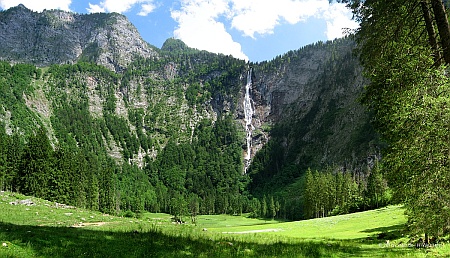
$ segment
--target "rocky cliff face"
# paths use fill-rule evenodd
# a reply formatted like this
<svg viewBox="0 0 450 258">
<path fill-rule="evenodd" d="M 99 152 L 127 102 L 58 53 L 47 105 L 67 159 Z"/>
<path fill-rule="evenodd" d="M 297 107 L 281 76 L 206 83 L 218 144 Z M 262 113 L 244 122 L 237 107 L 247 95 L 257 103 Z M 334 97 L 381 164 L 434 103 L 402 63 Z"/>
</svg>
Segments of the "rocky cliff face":
<svg viewBox="0 0 450 258">
<path fill-rule="evenodd" d="M 282 171 L 284 166 L 294 165 L 299 172 L 309 166 L 316 167 L 338 164 L 344 166 L 357 163 L 372 154 L 370 142 L 375 138 L 368 123 L 368 114 L 356 100 L 363 88 L 361 69 L 356 58 L 351 53 L 355 43 L 348 39 L 311 45 L 276 58 L 268 62 L 246 64 L 242 61 L 189 48 L 181 41 L 169 39 L 160 51 L 143 41 L 136 29 L 122 14 L 98 14 L 82 15 L 56 10 L 34 13 L 21 5 L 0 13 L 0 59 L 15 63 L 30 63 L 40 66 L 49 66 L 53 64 L 71 64 L 81 61 L 95 62 L 115 72 L 114 76 L 103 72 L 99 73 L 98 68 L 67 67 L 67 78 L 47 74 L 35 80 L 34 94 L 24 95 L 29 109 L 42 118 L 42 123 L 52 133 L 55 119 L 70 108 L 78 112 L 72 102 L 77 102 L 88 110 L 93 120 L 118 119 L 129 132 L 129 138 L 152 139 L 153 147 L 126 147 L 135 143 L 121 143 L 117 140 L 111 140 L 113 132 L 104 132 L 102 143 L 107 147 L 110 155 L 118 159 L 128 156 L 142 165 L 145 155 L 154 158 L 170 138 L 179 137 L 182 142 L 192 141 L 195 129 L 203 119 L 215 121 L 220 114 L 231 114 L 242 126 L 242 132 L 247 127 L 244 117 L 244 101 L 248 70 L 252 69 L 250 96 L 254 110 L 252 120 L 251 159 L 261 162 L 257 153 L 271 141 L 280 148 L 279 158 L 271 160 L 278 165 L 265 164 L 261 165 L 273 171 Z M 242 141 L 242 158 L 248 147 L 244 135 Z M 113 102 L 114 112 L 106 111 L 109 102 Z M 2 104 L 5 114 L 12 114 L 11 109 Z M 62 99 L 71 103 L 66 105 Z"/>
<path fill-rule="evenodd" d="M 157 59 L 158 55 L 154 48 L 144 41 L 142 39 L 134 26 L 129 22 L 125 16 L 116 13 L 108 14 L 98 14 L 82 15 L 56 10 L 44 11 L 40 13 L 34 12 L 21 5 L 8 10 L 0 12 L 0 58 L 5 61 L 31 63 L 40 66 L 48 66 L 52 64 L 59 64 L 74 63 L 78 61 L 92 61 L 105 66 L 112 70 L 121 71 L 130 63 L 134 55 L 139 55 L 146 58 L 153 57 Z"/>
<path fill-rule="evenodd" d="M 368 126 L 368 115 L 364 107 L 358 103 L 357 99 L 363 88 L 364 82 L 361 72 L 361 68 L 356 57 L 352 53 L 355 44 L 349 39 L 341 39 L 334 42 L 318 43 L 299 50 L 290 52 L 269 62 L 251 64 L 253 68 L 252 89 L 251 93 L 255 109 L 253 123 L 255 130 L 252 143 L 253 155 L 266 144 L 271 136 L 270 130 L 275 127 L 282 130 L 283 134 L 274 134 L 278 141 L 282 141 L 287 155 L 292 155 L 295 163 L 302 162 L 315 167 L 323 165 L 338 164 L 347 160 L 356 159 L 364 159 L 370 152 L 368 143 L 373 140 L 373 132 L 369 130 L 366 136 L 360 134 L 359 130 Z M 315 158 L 307 155 L 314 148 Z M 243 118 L 242 111 L 240 111 L 238 117 Z M 356 141 L 363 145 L 354 146 Z M 238 110 L 244 109 L 241 104 Z"/>
<path fill-rule="evenodd" d="M 248 172 L 252 177 L 252 189 L 256 191 L 269 192 L 291 183 L 293 178 L 298 178 L 307 168 L 322 169 L 331 167 L 363 176 L 379 151 L 379 144 L 376 134 L 371 126 L 368 111 L 357 101 L 365 83 L 357 57 L 351 52 L 356 45 L 349 39 L 340 39 L 332 42 L 314 44 L 299 50 L 290 52 L 269 62 L 253 64 L 253 79 L 252 96 L 255 105 L 254 122 L 255 131 L 252 142 L 255 154 Z"/>
</svg>

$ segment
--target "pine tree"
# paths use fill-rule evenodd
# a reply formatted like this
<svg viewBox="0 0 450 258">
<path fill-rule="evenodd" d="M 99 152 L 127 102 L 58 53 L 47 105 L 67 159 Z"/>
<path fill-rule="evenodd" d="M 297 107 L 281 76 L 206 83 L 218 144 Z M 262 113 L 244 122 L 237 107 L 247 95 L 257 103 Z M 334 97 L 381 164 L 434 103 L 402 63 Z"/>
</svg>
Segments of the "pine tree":
<svg viewBox="0 0 450 258">
<path fill-rule="evenodd" d="M 197 195 L 192 193 L 189 196 L 189 202 L 188 207 L 189 205 L 189 210 L 191 218 L 191 222 L 194 224 L 196 224 L 197 215 L 199 214 L 199 209 L 200 211 L 199 204 L 199 199 Z"/>
<path fill-rule="evenodd" d="M 387 190 L 387 184 L 383 177 L 381 173 L 381 169 L 377 166 L 375 166 L 370 172 L 370 174 L 367 181 L 367 195 L 370 201 L 370 206 L 374 208 L 378 208 L 383 205 L 388 201 L 386 200 L 385 199 L 385 193 Z"/>
<path fill-rule="evenodd" d="M 310 168 L 309 167 L 305 175 L 305 183 L 303 196 L 304 198 L 304 207 L 305 213 L 307 218 L 312 218 L 316 216 L 317 202 L 316 204 L 317 198 L 315 188 L 315 180 L 313 176 L 313 174 Z"/>
<path fill-rule="evenodd" d="M 264 218 L 267 217 L 268 213 L 268 209 L 266 197 L 264 194 L 262 201 L 261 202 L 261 209 L 260 216 Z"/>
<path fill-rule="evenodd" d="M 10 184 L 11 184 L 9 178 L 10 176 L 7 169 L 7 155 L 6 151 L 7 145 L 7 137 L 6 133 L 4 129 L 1 125 L 1 122 L 0 124 L 0 175 L 0 190 L 3 191 L 9 188 Z"/>
<path fill-rule="evenodd" d="M 277 210 L 274 200 L 273 196 L 270 196 L 269 204 L 268 207 L 268 211 L 269 213 L 271 218 L 273 219 L 275 218 L 277 214 Z"/>
</svg>

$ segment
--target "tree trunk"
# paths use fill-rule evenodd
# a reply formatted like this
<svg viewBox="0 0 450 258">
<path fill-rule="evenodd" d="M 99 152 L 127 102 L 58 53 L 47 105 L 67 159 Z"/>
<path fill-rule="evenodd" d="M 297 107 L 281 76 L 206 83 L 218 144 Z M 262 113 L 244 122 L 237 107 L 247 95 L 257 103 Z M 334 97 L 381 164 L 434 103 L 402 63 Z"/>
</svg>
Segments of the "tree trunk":
<svg viewBox="0 0 450 258">
<path fill-rule="evenodd" d="M 436 39 L 436 36 L 434 28 L 431 14 L 426 1 L 421 1 L 421 6 L 424 19 L 426 26 L 429 42 L 430 45 L 432 49 L 435 63 L 435 66 L 438 67 L 441 63 L 441 56 L 439 50 L 438 43 Z"/>
<path fill-rule="evenodd" d="M 431 2 L 434 13 L 435 20 L 437 25 L 441 42 L 443 51 L 443 56 L 446 64 L 450 64 L 450 29 L 449 24 L 446 13 L 444 4 L 443 4 L 442 0 L 431 0 Z"/>
</svg>

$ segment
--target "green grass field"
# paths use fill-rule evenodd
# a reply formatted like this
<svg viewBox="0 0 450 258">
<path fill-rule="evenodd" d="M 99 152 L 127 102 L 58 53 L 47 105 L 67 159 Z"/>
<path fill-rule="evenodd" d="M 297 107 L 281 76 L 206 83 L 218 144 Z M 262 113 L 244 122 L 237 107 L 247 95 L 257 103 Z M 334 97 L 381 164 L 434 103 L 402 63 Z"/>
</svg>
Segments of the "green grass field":
<svg viewBox="0 0 450 258">
<path fill-rule="evenodd" d="M 0 195 L 0 257 L 434 257 L 438 256 L 445 257 L 450 255 L 450 248 L 446 243 L 428 248 L 417 248 L 408 246 L 408 237 L 403 230 L 406 219 L 400 206 L 392 206 L 376 210 L 340 216 L 294 222 L 287 222 L 251 219 L 244 216 L 210 215 L 198 216 L 197 225 L 184 224 L 182 225 L 172 224 L 168 214 L 144 214 L 139 219 L 117 217 L 81 209 L 56 207 L 55 203 L 3 191 Z M 11 201 L 31 199 L 36 205 L 10 205 Z"/>
</svg>

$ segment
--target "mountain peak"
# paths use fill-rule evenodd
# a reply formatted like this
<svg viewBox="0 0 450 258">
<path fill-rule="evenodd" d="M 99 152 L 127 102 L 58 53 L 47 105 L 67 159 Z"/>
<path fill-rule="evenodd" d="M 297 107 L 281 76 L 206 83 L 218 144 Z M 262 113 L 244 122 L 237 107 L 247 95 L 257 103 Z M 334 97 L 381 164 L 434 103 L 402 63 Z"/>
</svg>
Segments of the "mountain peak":
<svg viewBox="0 0 450 258">
<path fill-rule="evenodd" d="M 134 56 L 152 57 L 157 56 L 157 52 L 146 42 L 142 38 L 137 30 L 125 16 L 113 13 L 108 15 L 104 13 L 83 15 L 59 10 L 46 10 L 42 12 L 33 12 L 21 4 L 8 10 L 0 12 L 0 35 L 4 35 L 0 39 L 0 59 L 15 63 L 19 62 L 32 63 L 38 66 L 48 66 L 54 64 L 74 63 L 78 61 L 88 61 L 103 65 L 112 70 L 121 71 L 131 62 Z M 10 10 L 28 10 L 29 12 L 10 13 Z"/>
<path fill-rule="evenodd" d="M 166 51 L 184 51 L 190 48 L 182 41 L 183 40 L 172 38 L 168 38 L 164 43 L 161 49 L 161 50 Z"/>
</svg>

